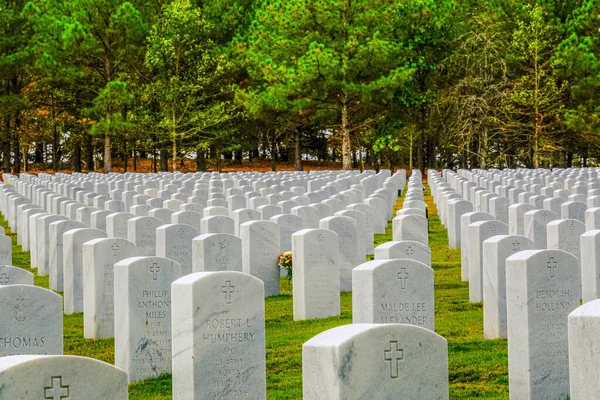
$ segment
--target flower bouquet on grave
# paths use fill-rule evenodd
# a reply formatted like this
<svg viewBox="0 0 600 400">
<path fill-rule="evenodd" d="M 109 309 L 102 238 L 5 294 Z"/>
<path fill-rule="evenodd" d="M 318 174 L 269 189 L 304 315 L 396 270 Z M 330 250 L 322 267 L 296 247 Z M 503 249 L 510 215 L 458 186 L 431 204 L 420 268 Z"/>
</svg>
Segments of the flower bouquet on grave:
<svg viewBox="0 0 600 400">
<path fill-rule="evenodd" d="M 285 269 L 287 272 L 287 279 L 290 280 L 292 279 L 292 253 L 289 251 L 288 251 L 281 253 L 279 256 L 279 265 L 280 269 Z"/>
</svg>

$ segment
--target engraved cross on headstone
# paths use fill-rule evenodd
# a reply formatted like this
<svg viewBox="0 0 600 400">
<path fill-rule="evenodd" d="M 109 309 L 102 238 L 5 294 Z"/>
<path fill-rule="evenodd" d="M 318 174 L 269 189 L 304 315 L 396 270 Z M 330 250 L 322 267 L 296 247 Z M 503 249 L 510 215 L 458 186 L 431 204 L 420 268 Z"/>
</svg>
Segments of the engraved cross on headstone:
<svg viewBox="0 0 600 400">
<path fill-rule="evenodd" d="M 153 264 L 150 268 L 150 272 L 154 273 L 153 274 L 153 280 L 157 280 L 157 276 L 159 271 L 160 273 L 160 268 L 157 263 L 153 263 Z"/>
<path fill-rule="evenodd" d="M 409 277 L 409 273 L 407 271 L 406 273 L 406 268 L 401 268 L 399 273 L 398 274 L 398 278 L 400 281 L 401 285 L 401 289 L 406 289 L 406 284 Z"/>
<path fill-rule="evenodd" d="M 9 277 L 6 273 L 2 273 L 1 275 L 0 273 L 0 285 L 8 285 L 9 281 Z"/>
<path fill-rule="evenodd" d="M 48 387 L 44 387 L 44 399 L 56 400 L 67 399 L 70 397 L 69 391 L 69 385 L 63 386 L 62 381 L 62 376 L 55 376 L 51 378 L 51 386 Z"/>
<path fill-rule="evenodd" d="M 550 258 L 547 264 L 547 267 L 550 271 L 550 277 L 554 277 L 554 271 L 557 266 L 557 264 L 554 258 L 555 257 L 550 257 Z"/>
<path fill-rule="evenodd" d="M 222 286 L 222 293 L 224 293 L 226 298 L 226 304 L 231 304 L 232 300 L 232 294 L 234 291 L 235 286 L 231 286 L 231 281 L 226 281 L 224 286 Z"/>
<path fill-rule="evenodd" d="M 118 254 L 119 248 L 119 244 L 115 242 L 111 245 L 111 248 L 113 252 L 113 256 L 117 256 Z"/>
<path fill-rule="evenodd" d="M 520 242 L 516 241 L 512 243 L 514 253 L 515 252 L 519 252 L 520 250 Z"/>
<path fill-rule="evenodd" d="M 398 341 L 390 341 L 390 348 L 384 351 L 384 360 L 390 362 L 390 374 L 391 378 L 398 378 L 398 364 L 400 360 L 403 360 L 403 349 L 398 349 Z"/>
<path fill-rule="evenodd" d="M 408 246 L 406 250 L 406 253 L 408 256 L 412 256 L 414 253 L 414 248 L 413 250 L 412 246 Z"/>
</svg>

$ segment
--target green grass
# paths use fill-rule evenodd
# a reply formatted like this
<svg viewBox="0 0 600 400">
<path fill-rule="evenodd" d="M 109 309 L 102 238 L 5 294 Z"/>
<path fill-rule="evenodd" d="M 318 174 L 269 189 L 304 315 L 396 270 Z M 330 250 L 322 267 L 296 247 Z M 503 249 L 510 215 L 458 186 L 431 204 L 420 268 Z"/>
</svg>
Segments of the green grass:
<svg viewBox="0 0 600 400">
<path fill-rule="evenodd" d="M 447 234 L 439 219 L 428 189 L 425 196 L 429 207 L 429 242 L 432 252 L 432 262 L 435 273 L 435 322 L 436 332 L 448 340 L 450 393 L 450 399 L 508 399 L 507 340 L 483 340 L 483 316 L 481 303 L 472 304 L 468 302 L 468 284 L 460 282 L 460 251 L 448 249 Z M 352 322 L 351 312 L 352 294 L 345 292 L 341 294 L 341 315 L 333 318 L 294 322 L 292 310 L 292 294 L 290 282 L 282 278 L 281 295 L 266 298 L 267 391 L 269 399 L 302 399 L 301 351 L 303 343 L 325 330 Z M 83 339 L 83 314 L 64 315 L 64 354 L 87 356 L 114 364 L 114 339 L 95 340 Z M 156 400 L 171 399 L 171 379 L 169 374 L 155 379 L 130 385 L 130 400 Z M 29 267 L 29 252 L 24 252 L 16 243 L 16 235 L 6 228 L 6 233 L 13 239 L 13 264 L 34 273 Z M 374 237 L 376 245 L 392 240 L 391 223 L 389 223 L 385 234 Z M 48 277 L 40 277 L 35 274 L 35 284 L 48 289 Z M 394 213 L 402 204 L 402 197 L 394 208 Z M 0 225 L 7 227 L 6 221 L 2 218 Z"/>
</svg>

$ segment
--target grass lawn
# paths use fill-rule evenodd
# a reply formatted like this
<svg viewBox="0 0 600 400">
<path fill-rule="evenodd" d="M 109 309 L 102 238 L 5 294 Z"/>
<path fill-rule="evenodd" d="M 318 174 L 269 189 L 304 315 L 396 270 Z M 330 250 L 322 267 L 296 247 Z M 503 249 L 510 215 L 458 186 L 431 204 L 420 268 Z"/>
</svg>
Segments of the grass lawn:
<svg viewBox="0 0 600 400">
<path fill-rule="evenodd" d="M 429 242 L 432 252 L 432 261 L 435 272 L 435 331 L 448 340 L 450 393 L 450 399 L 508 399 L 508 377 L 507 340 L 483 340 L 483 318 L 482 303 L 470 304 L 468 300 L 468 284 L 460 282 L 460 251 L 448 249 L 446 230 L 441 224 L 428 189 L 425 199 L 429 208 Z M 345 292 L 341 294 L 341 313 L 339 317 L 298 322 L 293 322 L 291 283 L 282 278 L 281 295 L 266 298 L 267 383 L 268 399 L 302 399 L 301 352 L 302 344 L 314 336 L 330 328 L 351 323 L 351 293 Z M 64 354 L 87 356 L 114 364 L 114 339 L 83 340 L 83 313 L 64 316 Z M 171 379 L 169 375 L 130 386 L 130 400 L 171 399 Z M 7 227 L 6 221 L 2 219 L 0 224 L 6 228 L 6 233 L 13 239 L 13 265 L 23 268 L 35 274 L 35 270 L 29 269 L 29 252 L 23 252 L 16 242 L 16 236 Z M 391 222 L 383 235 L 375 235 L 376 245 L 392 240 Z M 35 276 L 35 285 L 48 288 L 48 277 Z M 395 207 L 400 208 L 402 198 Z"/>
</svg>

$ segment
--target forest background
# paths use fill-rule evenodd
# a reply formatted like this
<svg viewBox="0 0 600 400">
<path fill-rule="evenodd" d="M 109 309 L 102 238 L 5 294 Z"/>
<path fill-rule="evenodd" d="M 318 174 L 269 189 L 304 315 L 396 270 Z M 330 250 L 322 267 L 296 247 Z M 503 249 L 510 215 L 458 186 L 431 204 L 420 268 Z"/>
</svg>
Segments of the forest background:
<svg viewBox="0 0 600 400">
<path fill-rule="evenodd" d="M 192 161 L 198 171 L 259 159 L 268 161 L 273 170 L 284 161 L 301 170 L 303 160 L 315 160 L 330 166 L 336 163 L 345 169 L 403 166 L 418 168 L 564 167 L 597 165 L 600 154 L 600 3 L 593 0 L 462 0 L 34 0 L 0 0 L 0 168 L 17 173 L 33 169 L 72 170 L 135 170 L 149 159 L 151 171 L 188 170 Z"/>
</svg>

